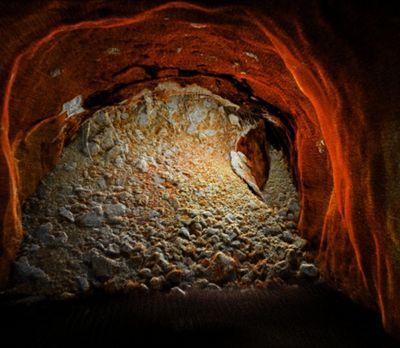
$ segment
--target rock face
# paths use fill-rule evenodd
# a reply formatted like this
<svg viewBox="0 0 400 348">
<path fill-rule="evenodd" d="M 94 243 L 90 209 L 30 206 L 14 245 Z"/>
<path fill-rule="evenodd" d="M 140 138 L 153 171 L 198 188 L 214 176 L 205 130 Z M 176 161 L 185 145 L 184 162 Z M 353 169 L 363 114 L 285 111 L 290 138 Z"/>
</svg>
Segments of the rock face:
<svg viewBox="0 0 400 348">
<path fill-rule="evenodd" d="M 246 158 L 246 165 L 249 169 L 257 187 L 262 191 L 267 181 L 270 167 L 269 158 L 268 154 L 270 145 L 267 140 L 265 122 L 261 120 L 258 124 L 238 139 L 236 146 L 236 150 L 240 153 L 244 154 Z"/>
<path fill-rule="evenodd" d="M 246 182 L 253 192 L 262 197 L 261 190 L 257 184 L 256 180 L 248 163 L 248 158 L 242 152 L 238 151 L 231 151 L 230 154 L 231 165 L 234 172 L 241 178 Z"/>
<path fill-rule="evenodd" d="M 203 8 L 200 1 L 195 5 L 172 2 L 158 6 L 151 1 L 136 3 L 124 0 L 108 5 L 104 12 L 104 1 L 86 1 L 84 12 L 76 2 L 59 7 L 54 0 L 48 0 L 34 6 L 20 2 L 17 10 L 2 4 L 1 89 L 2 115 L 0 165 L 2 184 L 0 189 L 1 243 L 0 275 L 4 285 L 22 238 L 20 205 L 36 188 L 40 180 L 56 163 L 66 140 L 74 133 L 83 114 L 80 105 L 86 110 L 124 99 L 141 89 L 146 81 L 170 78 L 178 81 L 195 82 L 233 100 L 242 100 L 257 110 L 259 100 L 281 110 L 281 118 L 288 139 L 295 137 L 292 159 L 302 195 L 300 228 L 304 236 L 318 248 L 323 273 L 336 285 L 380 311 L 386 328 L 400 336 L 399 249 L 399 231 L 400 189 L 398 184 L 400 151 L 398 108 L 399 81 L 397 45 L 398 21 L 388 2 L 379 7 L 349 3 L 335 4 L 317 0 L 311 8 L 308 1 L 300 1 L 294 6 L 289 2 L 244 2 L 242 7 Z M 66 113 L 60 114 L 66 102 L 72 102 Z M 160 16 L 169 22 L 167 26 L 159 26 Z M 190 48 L 186 47 L 188 35 L 192 38 Z M 122 18 L 111 24 L 107 18 Z M 131 53 L 141 51 L 133 60 Z M 347 61 L 342 65 L 338 56 Z M 123 157 L 114 159 L 120 164 Z"/>
</svg>

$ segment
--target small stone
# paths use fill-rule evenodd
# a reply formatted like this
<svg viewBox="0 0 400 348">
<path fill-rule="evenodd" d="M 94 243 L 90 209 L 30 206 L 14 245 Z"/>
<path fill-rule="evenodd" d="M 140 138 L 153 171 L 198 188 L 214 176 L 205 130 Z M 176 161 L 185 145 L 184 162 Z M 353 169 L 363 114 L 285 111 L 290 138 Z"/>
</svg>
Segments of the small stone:
<svg viewBox="0 0 400 348">
<path fill-rule="evenodd" d="M 152 277 L 152 271 L 148 268 L 143 268 L 138 272 L 141 277 L 144 278 L 148 279 Z"/>
<path fill-rule="evenodd" d="M 301 238 L 296 238 L 293 244 L 297 249 L 302 250 L 306 247 L 307 243 L 307 241 Z"/>
<path fill-rule="evenodd" d="M 297 254 L 295 249 L 289 249 L 285 257 L 286 261 L 289 263 L 293 270 L 294 269 L 297 267 Z"/>
<path fill-rule="evenodd" d="M 295 220 L 295 216 L 291 213 L 288 213 L 286 219 L 289 221 L 294 221 Z"/>
<path fill-rule="evenodd" d="M 103 285 L 104 289 L 107 293 L 115 293 L 125 288 L 126 283 L 125 279 L 118 275 L 116 275 L 111 278 L 112 279 L 107 279 L 104 283 Z"/>
<path fill-rule="evenodd" d="M 216 130 L 208 129 L 203 131 L 202 130 L 199 134 L 199 138 L 202 139 L 204 139 L 208 137 L 212 137 L 216 135 L 217 133 L 217 131 Z"/>
<path fill-rule="evenodd" d="M 186 215 L 182 215 L 178 217 L 179 223 L 180 221 L 183 225 L 188 226 L 192 223 L 193 220 L 188 216 Z"/>
<path fill-rule="evenodd" d="M 152 220 L 153 219 L 159 218 L 160 216 L 160 212 L 159 212 L 155 210 L 151 210 L 148 215 L 148 218 Z"/>
<path fill-rule="evenodd" d="M 299 272 L 301 276 L 303 276 L 311 278 L 315 278 L 317 277 L 319 273 L 318 269 L 314 264 L 310 263 L 302 262 L 299 268 Z"/>
<path fill-rule="evenodd" d="M 104 151 L 108 151 L 112 149 L 114 146 L 115 145 L 112 133 L 106 133 L 107 135 L 103 138 L 101 143 L 101 147 Z"/>
<path fill-rule="evenodd" d="M 82 215 L 80 215 L 77 219 L 77 223 L 82 226 L 85 227 L 100 227 L 102 224 L 104 219 L 102 215 L 100 215 L 96 212 L 92 211 L 93 212 L 86 213 Z"/>
<path fill-rule="evenodd" d="M 76 295 L 70 292 L 66 292 L 68 291 L 61 293 L 58 298 L 61 300 L 65 301 L 68 300 L 75 298 Z"/>
<path fill-rule="evenodd" d="M 122 156 L 118 156 L 115 160 L 115 163 L 116 167 L 121 168 L 124 166 L 125 162 L 124 158 Z"/>
<path fill-rule="evenodd" d="M 135 132 L 135 137 L 138 141 L 142 141 L 146 139 L 145 138 L 143 134 L 139 129 L 135 129 L 134 134 Z"/>
<path fill-rule="evenodd" d="M 111 47 L 107 49 L 107 54 L 112 55 L 119 55 L 120 53 L 120 49 L 115 47 Z"/>
<path fill-rule="evenodd" d="M 103 128 L 104 127 L 111 125 L 110 119 L 108 115 L 108 113 L 103 110 L 100 110 L 96 112 L 93 118 L 94 123 L 95 122 Z"/>
<path fill-rule="evenodd" d="M 139 286 L 139 290 L 146 293 L 147 291 L 148 293 L 149 289 L 146 284 L 141 283 Z"/>
<path fill-rule="evenodd" d="M 259 60 L 258 56 L 255 54 L 251 52 L 246 52 L 248 51 L 244 52 L 246 56 L 250 57 L 251 58 L 252 58 L 258 62 Z"/>
<path fill-rule="evenodd" d="M 234 252 L 234 256 L 241 262 L 245 261 L 247 257 L 245 253 L 244 253 L 240 250 L 235 250 Z M 239 244 L 240 246 L 240 241 Z"/>
<path fill-rule="evenodd" d="M 221 287 L 220 288 L 217 284 L 211 283 L 210 283 L 205 287 L 209 290 L 216 291 L 220 291 L 222 290 Z"/>
<path fill-rule="evenodd" d="M 139 159 L 136 163 L 136 168 L 140 170 L 140 171 L 144 173 L 148 172 L 148 170 L 149 170 L 147 161 L 143 158 Z"/>
<path fill-rule="evenodd" d="M 215 254 L 212 259 L 210 269 L 212 278 L 218 283 L 233 280 L 236 276 L 236 263 L 234 259 L 220 251 Z"/>
<path fill-rule="evenodd" d="M 215 245 L 220 242 L 220 237 L 217 235 L 212 235 L 209 240 L 211 242 Z"/>
<path fill-rule="evenodd" d="M 122 150 L 120 146 L 115 146 L 109 150 L 106 154 L 106 160 L 109 161 L 115 161 L 119 156 L 122 152 Z"/>
<path fill-rule="evenodd" d="M 108 246 L 107 251 L 108 253 L 115 256 L 116 255 L 120 254 L 120 248 L 116 243 L 112 243 Z"/>
<path fill-rule="evenodd" d="M 37 244 L 31 244 L 28 249 L 31 253 L 33 253 L 37 252 L 40 248 L 41 247 Z"/>
<path fill-rule="evenodd" d="M 288 261 L 287 260 L 283 260 L 276 263 L 273 268 L 277 275 L 283 278 L 286 278 L 290 273 L 290 265 Z"/>
<path fill-rule="evenodd" d="M 162 252 L 155 252 L 153 255 L 153 257 L 157 264 L 158 265 L 162 268 L 164 269 L 168 269 L 169 268 L 169 264 L 164 255 Z"/>
<path fill-rule="evenodd" d="M 172 289 L 171 287 L 170 293 L 171 295 L 178 296 L 186 296 L 186 292 L 179 287 L 173 287 Z"/>
<path fill-rule="evenodd" d="M 89 208 L 86 205 L 78 202 L 75 202 L 71 207 L 71 211 L 75 214 L 77 214 L 82 213 L 82 212 L 87 210 Z M 75 223 L 76 221 L 78 219 L 75 219 Z"/>
<path fill-rule="evenodd" d="M 230 223 L 232 223 L 236 221 L 236 216 L 230 213 L 228 213 L 225 217 L 226 220 Z"/>
<path fill-rule="evenodd" d="M 117 217 L 125 215 L 127 211 L 127 207 L 123 204 L 122 203 L 119 203 L 115 204 L 107 204 L 103 206 L 103 208 L 105 215 L 109 218 Z"/>
<path fill-rule="evenodd" d="M 64 103 L 63 106 L 63 111 L 66 112 L 68 117 L 78 114 L 84 111 L 85 111 L 82 106 L 83 99 L 82 95 L 79 95 L 69 101 Z"/>
<path fill-rule="evenodd" d="M 151 278 L 149 283 L 151 288 L 154 290 L 161 290 L 163 287 L 165 283 L 165 278 L 162 276 L 158 277 L 153 277 Z"/>
<path fill-rule="evenodd" d="M 254 272 L 252 271 L 250 271 L 246 273 L 241 279 L 241 280 L 244 284 L 248 284 L 252 282 L 254 280 L 255 276 Z"/>
<path fill-rule="evenodd" d="M 269 226 L 263 229 L 263 232 L 267 235 L 275 236 L 281 234 L 282 232 L 282 228 L 280 226 L 276 225 L 274 226 Z"/>
<path fill-rule="evenodd" d="M 94 142 L 92 142 L 88 144 L 89 152 L 91 156 L 95 156 L 99 154 L 101 152 L 101 148 L 100 145 Z"/>
<path fill-rule="evenodd" d="M 116 272 L 119 268 L 119 263 L 109 258 L 102 255 L 98 255 L 94 254 L 96 255 L 92 255 L 91 260 L 92 269 L 96 278 L 104 279 L 111 278 Z"/>
<path fill-rule="evenodd" d="M 50 234 L 53 230 L 53 225 L 51 222 L 47 222 L 47 223 L 40 225 L 34 232 L 34 236 L 43 242 L 44 242 L 48 241 L 50 237 Z M 52 236 L 54 240 L 54 236 Z"/>
<path fill-rule="evenodd" d="M 196 280 L 193 285 L 198 288 L 202 289 L 206 287 L 209 283 L 210 282 L 206 279 L 204 278 L 200 278 Z"/>
<path fill-rule="evenodd" d="M 289 231 L 283 231 L 281 237 L 281 239 L 287 243 L 292 243 L 294 239 L 293 234 Z"/>
<path fill-rule="evenodd" d="M 125 220 L 124 219 L 124 218 L 120 216 L 116 216 L 114 217 L 109 217 L 107 218 L 107 222 L 112 225 L 119 225 L 123 224 Z"/>
<path fill-rule="evenodd" d="M 58 236 L 55 238 L 56 242 L 60 244 L 61 245 L 63 245 L 67 243 L 69 238 L 68 239 L 68 235 L 63 231 L 61 232 L 60 232 Z"/>
<path fill-rule="evenodd" d="M 142 206 L 146 206 L 147 205 L 149 201 L 149 197 L 147 195 L 143 194 L 139 194 L 137 195 L 136 195 L 135 199 L 138 205 Z"/>
<path fill-rule="evenodd" d="M 134 250 L 130 244 L 126 242 L 127 243 L 123 243 L 123 245 L 121 247 L 121 252 L 127 255 L 131 255 L 132 254 Z"/>
<path fill-rule="evenodd" d="M 88 280 L 87 277 L 82 276 L 78 276 L 76 279 L 76 280 L 78 287 L 79 291 L 84 293 L 88 291 L 90 289 L 90 285 Z"/>
<path fill-rule="evenodd" d="M 173 151 L 169 150 L 171 149 L 167 149 L 163 152 L 163 156 L 167 158 L 173 157 L 174 154 Z"/>
<path fill-rule="evenodd" d="M 172 270 L 166 275 L 166 280 L 170 283 L 175 284 L 179 284 L 182 279 L 183 274 L 182 270 L 176 269 Z"/>
<path fill-rule="evenodd" d="M 136 120 L 137 124 L 141 127 L 143 127 L 147 126 L 149 122 L 149 118 L 148 115 L 144 112 L 143 112 L 139 114 Z"/>
<path fill-rule="evenodd" d="M 48 222 L 41 225 L 36 229 L 34 233 L 39 237 L 39 236 L 43 234 L 47 234 L 52 232 L 54 227 L 53 228 L 53 224 L 50 222 Z"/>
<path fill-rule="evenodd" d="M 125 292 L 136 291 L 147 292 L 148 290 L 147 286 L 146 285 L 135 280 L 130 279 L 126 281 L 123 287 L 124 287 Z M 145 290 L 144 291 L 143 284 L 145 288 Z"/>
<path fill-rule="evenodd" d="M 50 281 L 50 279 L 48 275 L 41 269 L 37 267 L 31 265 L 26 257 L 21 257 L 19 260 L 14 263 L 14 267 L 16 274 L 16 276 L 24 281 L 33 281 L 44 282 L 46 283 Z"/>
<path fill-rule="evenodd" d="M 299 204 L 295 201 L 296 200 L 291 199 L 288 205 L 288 210 L 294 214 L 298 213 L 300 210 Z"/>
<path fill-rule="evenodd" d="M 159 185 L 160 185 L 165 182 L 165 179 L 161 178 L 159 175 L 155 174 L 153 176 L 153 180 L 154 184 Z"/>
<path fill-rule="evenodd" d="M 211 235 L 215 235 L 219 233 L 220 231 L 218 229 L 214 228 L 206 228 L 204 232 L 206 233 L 204 234 Z"/>
<path fill-rule="evenodd" d="M 54 78 L 60 75 L 61 73 L 61 72 L 60 68 L 56 68 L 50 71 L 50 75 L 53 79 Z"/>
<path fill-rule="evenodd" d="M 77 163 L 75 162 L 70 162 L 72 163 L 67 163 L 64 165 L 64 169 L 68 172 L 72 172 L 72 171 L 76 170 L 77 166 Z"/>
<path fill-rule="evenodd" d="M 232 242 L 231 245 L 236 248 L 240 246 L 241 244 L 242 243 L 238 240 L 236 240 Z"/>
<path fill-rule="evenodd" d="M 233 114 L 229 114 L 229 120 L 231 124 L 235 126 L 240 127 L 239 117 Z"/>
<path fill-rule="evenodd" d="M 195 234 L 195 235 L 199 236 L 202 230 L 202 226 L 201 223 L 197 222 L 192 222 L 189 227 L 191 233 Z"/>
<path fill-rule="evenodd" d="M 189 230 L 185 227 L 181 227 L 179 231 L 179 233 L 183 236 L 188 239 L 190 239 L 190 234 Z"/>
<path fill-rule="evenodd" d="M 278 216 L 283 217 L 283 218 L 287 216 L 288 210 L 285 208 L 281 209 L 278 213 Z"/>
<path fill-rule="evenodd" d="M 288 228 L 295 229 L 297 228 L 297 224 L 293 221 L 287 221 L 286 223 L 286 227 Z"/>
<path fill-rule="evenodd" d="M 65 219 L 70 222 L 74 222 L 75 220 L 73 213 L 71 211 L 64 207 L 61 207 L 58 211 L 59 215 Z"/>
<path fill-rule="evenodd" d="M 104 178 L 100 178 L 97 180 L 97 184 L 101 190 L 102 188 L 103 190 L 107 188 L 107 183 L 105 179 Z"/>
<path fill-rule="evenodd" d="M 209 217 L 213 217 L 215 215 L 210 211 L 204 210 L 203 212 L 202 210 L 202 215 L 207 218 Z"/>
</svg>

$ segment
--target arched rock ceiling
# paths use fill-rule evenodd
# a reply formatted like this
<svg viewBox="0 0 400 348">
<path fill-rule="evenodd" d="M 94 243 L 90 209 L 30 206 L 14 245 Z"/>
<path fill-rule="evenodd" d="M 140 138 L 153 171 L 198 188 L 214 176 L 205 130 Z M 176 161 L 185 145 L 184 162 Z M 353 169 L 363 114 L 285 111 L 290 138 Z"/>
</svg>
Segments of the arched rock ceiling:
<svg viewBox="0 0 400 348">
<path fill-rule="evenodd" d="M 79 117 L 68 118 L 62 111 L 62 104 L 81 94 L 86 110 L 93 110 L 104 105 L 117 102 L 142 89 L 170 79 L 184 83 L 197 83 L 252 110 L 265 106 L 281 110 L 281 118 L 291 115 L 296 128 L 295 149 L 297 154 L 295 163 L 302 203 L 300 230 L 314 245 L 325 277 L 353 297 L 379 309 L 386 327 L 397 335 L 400 324 L 400 282 L 399 211 L 400 191 L 396 178 L 399 174 L 399 122 L 395 115 L 398 108 L 399 77 L 395 67 L 399 59 L 394 27 L 399 25 L 388 9 L 356 7 L 352 5 L 313 1 L 254 3 L 238 6 L 180 2 L 128 1 L 48 1 L 22 5 L 17 2 L 3 9 L 0 24 L 2 39 L 1 93 L 2 113 L 0 168 L 2 183 L 0 190 L 1 239 L 0 273 L 3 285 L 23 234 L 20 223 L 20 202 L 34 190 L 39 180 L 56 161 L 65 141 L 75 130 Z"/>
</svg>

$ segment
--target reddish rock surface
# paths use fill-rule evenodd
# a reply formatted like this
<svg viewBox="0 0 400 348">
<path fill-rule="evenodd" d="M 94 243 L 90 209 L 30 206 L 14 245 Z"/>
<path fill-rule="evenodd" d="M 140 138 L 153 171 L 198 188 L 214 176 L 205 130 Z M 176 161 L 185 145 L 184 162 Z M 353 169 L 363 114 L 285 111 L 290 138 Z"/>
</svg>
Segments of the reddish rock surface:
<svg viewBox="0 0 400 348">
<path fill-rule="evenodd" d="M 323 1 L 270 2 L 254 2 L 240 6 L 179 2 L 163 3 L 156 1 L 47 1 L 1 5 L 0 29 L 2 36 L 0 78 L 1 87 L 0 212 L 1 219 L 0 270 L 2 285 L 6 282 L 10 264 L 14 258 L 23 234 L 20 222 L 20 204 L 36 187 L 40 179 L 56 162 L 65 142 L 74 132 L 82 115 L 67 118 L 61 111 L 64 103 L 79 95 L 83 97 L 85 110 L 93 110 L 103 105 L 118 102 L 144 87 L 150 87 L 163 80 L 171 79 L 184 83 L 195 82 L 254 111 L 269 108 L 279 109 L 283 123 L 296 125 L 293 161 L 301 195 L 302 210 L 299 227 L 305 237 L 313 243 L 325 278 L 354 298 L 379 309 L 386 329 L 400 337 L 400 236 L 399 135 L 399 52 L 398 43 L 399 21 L 391 8 L 352 5 Z"/>
<path fill-rule="evenodd" d="M 252 129 L 246 134 L 240 137 L 236 146 L 236 150 L 246 155 L 252 174 L 255 179 L 257 186 L 262 190 L 268 178 L 270 163 L 268 156 L 269 143 L 266 137 L 267 132 L 264 121 L 259 121 L 257 127 Z"/>
</svg>

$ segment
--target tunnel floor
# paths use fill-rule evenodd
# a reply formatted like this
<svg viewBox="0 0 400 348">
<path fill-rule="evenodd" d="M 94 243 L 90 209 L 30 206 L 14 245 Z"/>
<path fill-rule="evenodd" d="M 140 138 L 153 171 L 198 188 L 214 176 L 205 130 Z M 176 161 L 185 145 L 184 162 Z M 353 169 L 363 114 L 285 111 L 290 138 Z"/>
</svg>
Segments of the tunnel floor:
<svg viewBox="0 0 400 348">
<path fill-rule="evenodd" d="M 77 346 L 94 347 L 169 347 L 286 347 L 323 347 L 344 348 L 369 347 L 380 348 L 398 347 L 398 343 L 389 337 L 384 331 L 377 314 L 354 303 L 339 293 L 320 285 L 304 286 L 288 285 L 265 289 L 249 289 L 245 291 L 213 292 L 202 290 L 193 291 L 184 296 L 177 294 L 162 295 L 159 291 L 145 294 L 114 295 L 98 293 L 83 299 L 48 301 L 30 304 L 24 303 L 5 303 L 0 300 L 2 337 L 7 342 L 7 347 L 73 347 Z"/>
<path fill-rule="evenodd" d="M 296 234 L 296 224 L 299 212 L 296 190 L 282 153 L 272 148 L 268 149 L 271 162 L 268 181 L 262 189 L 262 197 L 255 195 L 244 181 L 232 170 L 231 153 L 239 136 L 255 126 L 255 119 L 241 119 L 234 114 L 235 105 L 196 86 L 184 88 L 160 84 L 155 91 L 147 90 L 119 105 L 97 111 L 80 129 L 77 136 L 65 149 L 58 165 L 42 182 L 38 190 L 24 205 L 23 222 L 26 235 L 14 266 L 8 294 L 67 298 L 102 288 L 111 292 L 131 289 L 173 291 L 181 294 L 198 289 L 218 290 L 267 287 L 271 283 L 284 282 L 289 283 L 318 281 L 318 270 L 307 251 L 307 243 Z"/>
</svg>

